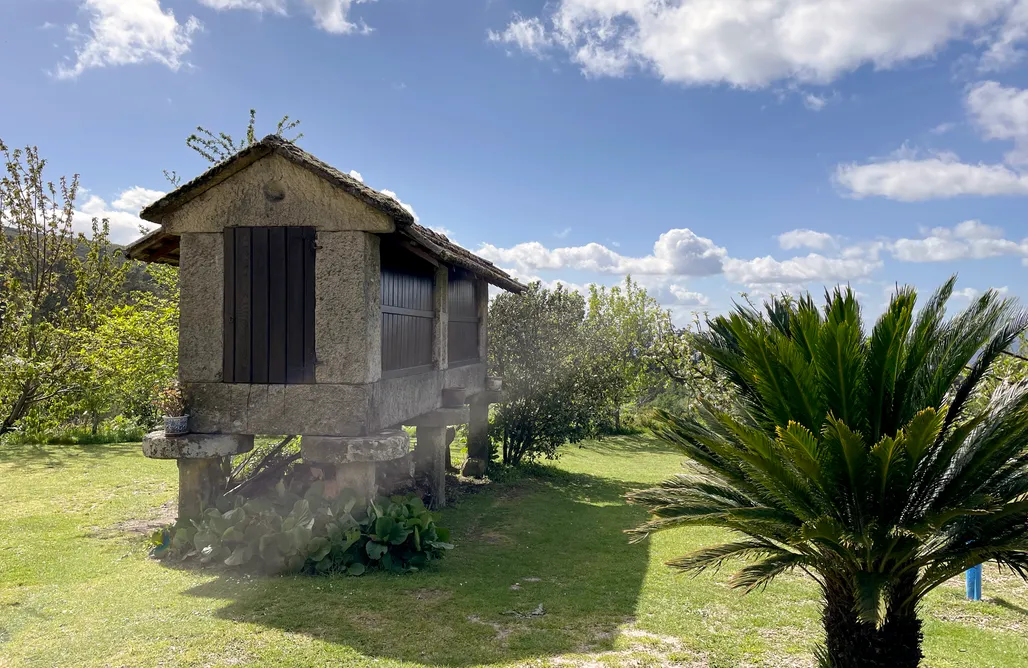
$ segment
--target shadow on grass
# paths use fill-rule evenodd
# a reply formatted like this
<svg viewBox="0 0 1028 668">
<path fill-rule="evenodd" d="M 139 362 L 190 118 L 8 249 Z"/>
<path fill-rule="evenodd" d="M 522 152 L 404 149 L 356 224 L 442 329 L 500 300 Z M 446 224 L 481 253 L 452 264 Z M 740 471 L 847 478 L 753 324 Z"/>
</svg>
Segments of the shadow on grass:
<svg viewBox="0 0 1028 668">
<path fill-rule="evenodd" d="M 1003 608 L 1023 615 L 1028 616 L 1028 609 L 1000 597 L 993 597 L 989 600 L 996 605 Z"/>
<path fill-rule="evenodd" d="M 577 447 L 602 454 L 619 455 L 627 455 L 645 453 L 674 453 L 678 451 L 651 434 L 646 433 L 637 435 L 613 435 L 582 442 Z"/>
<path fill-rule="evenodd" d="M 431 571 L 402 576 L 378 573 L 356 579 L 343 576 L 250 578 L 224 573 L 211 581 L 187 591 L 188 595 L 229 601 L 216 614 L 221 618 L 270 627 L 353 649 L 365 655 L 401 661 L 447 666 L 462 666 L 611 649 L 619 627 L 633 616 L 649 558 L 647 544 L 629 544 L 623 530 L 639 523 L 646 515 L 641 509 L 625 505 L 622 498 L 631 486 L 595 476 L 559 472 L 501 485 L 465 499 L 460 506 L 443 512 L 441 522 L 452 529 L 457 548 Z"/>
<path fill-rule="evenodd" d="M 19 468 L 60 468 L 66 466 L 71 458 L 82 457 L 93 459 L 103 459 L 131 454 L 140 452 L 141 444 L 137 443 L 100 444 L 94 445 L 44 445 L 22 444 L 0 445 L 0 464 L 9 464 Z"/>
</svg>

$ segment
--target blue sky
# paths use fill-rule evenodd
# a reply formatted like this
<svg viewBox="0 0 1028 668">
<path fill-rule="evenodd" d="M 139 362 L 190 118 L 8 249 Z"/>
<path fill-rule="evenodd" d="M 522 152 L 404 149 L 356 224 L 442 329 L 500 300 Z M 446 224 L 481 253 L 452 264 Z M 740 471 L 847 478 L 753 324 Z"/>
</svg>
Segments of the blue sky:
<svg viewBox="0 0 1028 668">
<path fill-rule="evenodd" d="M 183 142 L 197 124 L 239 134 L 252 106 L 264 132 L 284 113 L 302 120 L 303 148 L 411 205 L 421 221 L 522 277 L 579 284 L 617 282 L 629 271 L 682 319 L 695 309 L 722 310 L 742 291 L 757 295 L 848 282 L 864 296 L 869 311 L 878 312 L 895 282 L 929 288 L 958 271 L 964 300 L 992 286 L 1017 297 L 1028 292 L 1028 77 L 1022 48 L 1028 48 L 1028 0 L 762 0 L 553 0 L 549 2 L 385 0 L 39 0 L 0 4 L 0 54 L 6 62 L 0 136 L 9 145 L 37 144 L 50 161 L 53 175 L 78 172 L 87 191 L 80 199 L 81 219 L 109 216 L 119 242 L 135 235 L 138 208 L 168 189 L 161 170 L 173 168 L 188 179 L 207 167 Z"/>
</svg>

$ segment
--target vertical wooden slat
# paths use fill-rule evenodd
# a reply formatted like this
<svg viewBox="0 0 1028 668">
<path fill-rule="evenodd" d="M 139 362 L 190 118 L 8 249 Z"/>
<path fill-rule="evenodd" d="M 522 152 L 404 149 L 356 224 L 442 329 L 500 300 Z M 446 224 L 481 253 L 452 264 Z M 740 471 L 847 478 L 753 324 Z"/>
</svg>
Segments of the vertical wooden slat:
<svg viewBox="0 0 1028 668">
<path fill-rule="evenodd" d="M 269 228 L 268 241 L 269 323 L 268 384 L 284 384 L 286 380 L 286 248 L 285 227 Z"/>
<path fill-rule="evenodd" d="M 252 293 L 251 316 L 251 382 L 255 384 L 264 384 L 268 382 L 269 374 L 269 253 L 269 228 L 253 228 L 251 243 L 251 277 Z"/>
<path fill-rule="evenodd" d="M 235 346 L 234 382 L 251 383 L 251 305 L 252 301 L 251 286 L 251 228 L 237 228 L 235 234 Z"/>
<path fill-rule="evenodd" d="M 234 312 L 235 300 L 235 270 L 234 266 L 235 246 L 235 228 L 225 228 L 223 235 L 224 263 L 223 325 L 223 362 L 222 381 L 228 383 L 235 382 L 234 369 L 235 354 L 234 350 L 235 332 Z"/>
<path fill-rule="evenodd" d="M 303 377 L 304 382 L 311 383 L 315 382 L 315 287 L 315 273 L 316 249 L 315 230 L 311 228 L 304 228 L 303 242 L 304 246 L 304 311 L 303 366 L 304 370 Z"/>
<path fill-rule="evenodd" d="M 286 364 L 286 383 L 302 383 L 304 378 L 304 297 L 305 293 L 303 268 L 305 251 L 304 250 L 303 229 L 290 227 L 286 231 Z"/>
</svg>

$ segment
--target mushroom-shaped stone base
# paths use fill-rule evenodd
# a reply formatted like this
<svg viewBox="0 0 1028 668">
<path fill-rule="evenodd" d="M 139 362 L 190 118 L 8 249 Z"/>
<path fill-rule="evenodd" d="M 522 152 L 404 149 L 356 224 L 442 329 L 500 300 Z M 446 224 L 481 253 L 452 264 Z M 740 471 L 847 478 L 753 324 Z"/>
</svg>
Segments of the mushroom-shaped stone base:
<svg viewBox="0 0 1028 668">
<path fill-rule="evenodd" d="M 326 480 L 325 492 L 330 498 L 345 489 L 352 489 L 359 497 L 372 498 L 378 492 L 377 469 L 387 467 L 402 472 L 404 465 L 395 466 L 393 462 L 404 461 L 409 455 L 409 437 L 403 430 L 395 429 L 368 436 L 343 437 L 306 435 L 301 438 L 301 456 L 308 462 L 334 466 L 334 477 Z"/>
<path fill-rule="evenodd" d="M 162 431 L 154 431 L 144 437 L 142 447 L 145 456 L 157 459 L 174 459 L 178 461 L 179 478 L 178 519 L 198 518 L 204 509 L 215 505 L 218 497 L 224 492 L 229 473 L 228 456 L 250 451 L 254 444 L 254 437 L 250 435 L 216 434 L 192 434 L 168 436 Z"/>
</svg>

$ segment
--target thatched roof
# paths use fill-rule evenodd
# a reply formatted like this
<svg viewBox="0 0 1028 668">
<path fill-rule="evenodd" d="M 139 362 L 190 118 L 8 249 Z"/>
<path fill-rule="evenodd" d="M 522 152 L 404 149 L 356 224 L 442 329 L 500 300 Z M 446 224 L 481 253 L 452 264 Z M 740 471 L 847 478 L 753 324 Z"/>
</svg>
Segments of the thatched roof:
<svg viewBox="0 0 1028 668">
<path fill-rule="evenodd" d="M 164 215 L 176 209 L 267 155 L 274 153 L 313 173 L 372 207 L 389 215 L 396 226 L 396 233 L 409 240 L 442 263 L 467 270 L 494 285 L 512 292 L 524 292 L 525 286 L 487 260 L 476 255 L 456 244 L 443 235 L 415 223 L 412 214 L 391 197 L 368 187 L 360 181 L 334 168 L 278 136 L 271 135 L 232 156 L 144 209 L 140 215 L 145 220 L 160 223 Z M 179 265 L 179 237 L 160 228 L 151 232 L 124 249 L 127 256 L 137 260 Z"/>
</svg>

